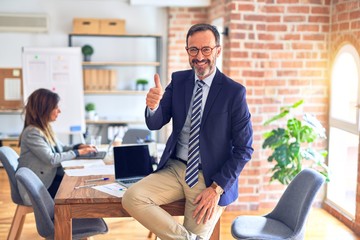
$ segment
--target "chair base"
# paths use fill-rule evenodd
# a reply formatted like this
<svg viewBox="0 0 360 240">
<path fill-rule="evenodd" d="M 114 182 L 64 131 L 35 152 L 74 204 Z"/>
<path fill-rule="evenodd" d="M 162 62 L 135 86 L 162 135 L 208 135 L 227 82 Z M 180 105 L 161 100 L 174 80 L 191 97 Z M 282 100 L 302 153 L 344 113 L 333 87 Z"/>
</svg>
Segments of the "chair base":
<svg viewBox="0 0 360 240">
<path fill-rule="evenodd" d="M 23 227 L 25 220 L 26 215 L 33 212 L 33 208 L 30 206 L 21 205 L 17 205 L 17 206 L 9 232 L 7 239 L 8 240 L 19 240 Z"/>
</svg>

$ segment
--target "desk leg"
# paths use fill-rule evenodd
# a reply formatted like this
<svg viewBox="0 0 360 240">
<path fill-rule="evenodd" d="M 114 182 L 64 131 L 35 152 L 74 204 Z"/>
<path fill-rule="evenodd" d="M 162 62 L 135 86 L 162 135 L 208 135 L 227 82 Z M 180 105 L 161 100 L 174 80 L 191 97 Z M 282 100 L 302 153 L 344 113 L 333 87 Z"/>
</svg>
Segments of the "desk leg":
<svg viewBox="0 0 360 240">
<path fill-rule="evenodd" d="M 71 211 L 70 207 L 65 205 L 56 205 L 55 203 L 54 215 L 54 219 L 55 223 L 54 224 L 55 236 L 55 240 L 71 240 L 72 238 L 72 220 L 70 211 Z"/>
<path fill-rule="evenodd" d="M 220 238 L 220 219 L 219 219 L 214 228 L 212 235 L 211 234 L 210 240 L 219 240 Z"/>
</svg>

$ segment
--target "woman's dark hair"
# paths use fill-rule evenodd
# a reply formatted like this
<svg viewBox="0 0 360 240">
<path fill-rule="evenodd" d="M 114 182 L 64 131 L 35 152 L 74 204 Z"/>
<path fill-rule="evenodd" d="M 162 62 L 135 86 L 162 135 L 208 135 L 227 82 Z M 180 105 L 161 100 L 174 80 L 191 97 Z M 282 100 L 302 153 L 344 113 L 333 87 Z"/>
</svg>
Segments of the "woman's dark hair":
<svg viewBox="0 0 360 240">
<path fill-rule="evenodd" d="M 50 117 L 51 113 L 58 105 L 60 98 L 58 94 L 46 89 L 41 88 L 36 90 L 28 97 L 26 105 L 24 109 L 25 114 L 25 118 L 23 132 L 26 127 L 31 125 L 40 129 L 44 134 L 50 143 L 55 143 L 54 133 L 53 132 L 50 123 Z M 22 133 L 20 136 L 20 141 L 21 139 Z"/>
<path fill-rule="evenodd" d="M 212 25 L 204 23 L 199 23 L 201 24 L 196 24 L 191 27 L 188 31 L 186 38 L 186 45 L 188 45 L 188 38 L 194 34 L 194 33 L 204 31 L 210 30 L 214 35 L 215 39 L 216 45 L 220 45 L 220 35 L 216 27 Z"/>
</svg>

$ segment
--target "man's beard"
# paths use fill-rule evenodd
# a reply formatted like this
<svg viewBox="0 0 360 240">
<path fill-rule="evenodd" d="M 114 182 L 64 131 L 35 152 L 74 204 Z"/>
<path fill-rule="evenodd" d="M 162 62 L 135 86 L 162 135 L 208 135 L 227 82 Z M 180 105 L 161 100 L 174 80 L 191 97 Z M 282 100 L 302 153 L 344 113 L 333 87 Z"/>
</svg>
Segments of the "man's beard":
<svg viewBox="0 0 360 240">
<path fill-rule="evenodd" d="M 191 66 L 197 76 L 202 77 L 210 75 L 212 69 L 212 65 L 210 65 L 211 63 L 209 59 L 205 59 L 200 61 L 196 59 L 195 58 L 192 62 Z M 205 68 L 200 67 L 200 72 L 199 69 L 198 71 L 199 67 L 195 67 L 196 63 L 206 62 L 207 64 Z"/>
</svg>

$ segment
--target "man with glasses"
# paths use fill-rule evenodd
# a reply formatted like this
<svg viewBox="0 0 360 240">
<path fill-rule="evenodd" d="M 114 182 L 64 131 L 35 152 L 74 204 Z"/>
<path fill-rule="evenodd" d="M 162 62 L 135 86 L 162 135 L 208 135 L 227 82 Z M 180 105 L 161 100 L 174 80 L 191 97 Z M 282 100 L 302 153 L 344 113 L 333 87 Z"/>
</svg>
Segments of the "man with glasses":
<svg viewBox="0 0 360 240">
<path fill-rule="evenodd" d="M 148 176 L 128 189 L 125 193 L 122 202 L 124 207 L 133 217 L 163 240 L 186 239 L 209 239 L 215 226 L 225 207 L 237 199 L 238 195 L 238 177 L 245 165 L 251 158 L 252 152 L 252 133 L 251 118 L 246 101 L 246 92 L 244 86 L 232 80 L 219 71 L 216 67 L 216 61 L 221 51 L 219 31 L 213 26 L 208 24 L 196 24 L 190 28 L 187 34 L 185 48 L 189 58 L 189 63 L 192 69 L 173 73 L 171 81 L 164 92 L 158 75 L 154 74 L 155 87 L 150 89 L 146 98 L 147 107 L 145 114 L 147 126 L 152 130 L 159 130 L 172 119 L 173 131 L 168 140 L 156 172 Z M 180 224 L 158 206 L 186 198 L 184 223 Z"/>
</svg>

